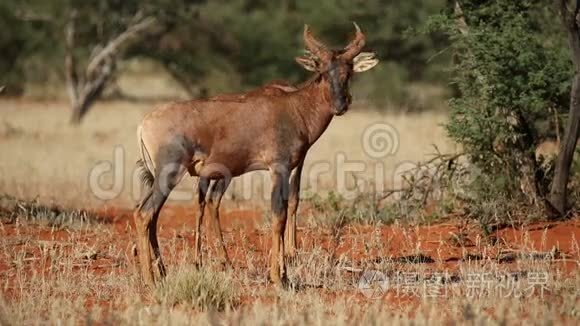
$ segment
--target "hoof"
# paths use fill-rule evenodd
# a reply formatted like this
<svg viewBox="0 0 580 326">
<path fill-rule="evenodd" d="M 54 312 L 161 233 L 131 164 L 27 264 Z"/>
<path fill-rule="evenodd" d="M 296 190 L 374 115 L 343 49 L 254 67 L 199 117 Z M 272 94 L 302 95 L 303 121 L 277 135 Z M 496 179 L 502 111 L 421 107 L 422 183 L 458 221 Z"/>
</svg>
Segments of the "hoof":
<svg viewBox="0 0 580 326">
<path fill-rule="evenodd" d="M 277 280 L 270 278 L 270 282 L 277 288 L 285 290 L 287 290 L 291 289 L 291 285 L 287 277 L 285 276 L 283 276 L 283 277 Z"/>
<path fill-rule="evenodd" d="M 295 251 L 294 253 L 291 254 L 289 253 L 285 255 L 285 259 L 286 263 L 291 264 L 289 265 L 293 265 L 297 262 L 298 258 L 298 256 Z"/>
<path fill-rule="evenodd" d="M 231 262 L 228 260 L 223 261 L 223 260 L 219 262 L 219 267 L 220 271 L 226 272 L 229 271 L 233 270 L 233 268 Z"/>
</svg>

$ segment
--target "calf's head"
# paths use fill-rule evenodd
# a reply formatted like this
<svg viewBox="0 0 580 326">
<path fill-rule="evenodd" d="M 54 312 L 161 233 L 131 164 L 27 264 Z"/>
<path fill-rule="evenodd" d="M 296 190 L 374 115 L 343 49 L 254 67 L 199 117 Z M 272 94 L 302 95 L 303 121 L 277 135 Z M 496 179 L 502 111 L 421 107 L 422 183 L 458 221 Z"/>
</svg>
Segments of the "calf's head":
<svg viewBox="0 0 580 326">
<path fill-rule="evenodd" d="M 349 83 L 353 72 L 361 72 L 366 71 L 374 67 L 378 62 L 373 52 L 361 52 L 365 44 L 365 36 L 355 22 L 356 33 L 353 39 L 347 46 L 340 50 L 331 50 L 325 45 L 314 37 L 310 31 L 308 25 L 305 25 L 303 38 L 307 52 L 305 56 L 296 57 L 296 61 L 307 70 L 316 72 L 329 83 L 332 110 L 335 115 L 342 115 L 348 110 L 351 100 L 351 96 L 349 90 Z"/>
</svg>

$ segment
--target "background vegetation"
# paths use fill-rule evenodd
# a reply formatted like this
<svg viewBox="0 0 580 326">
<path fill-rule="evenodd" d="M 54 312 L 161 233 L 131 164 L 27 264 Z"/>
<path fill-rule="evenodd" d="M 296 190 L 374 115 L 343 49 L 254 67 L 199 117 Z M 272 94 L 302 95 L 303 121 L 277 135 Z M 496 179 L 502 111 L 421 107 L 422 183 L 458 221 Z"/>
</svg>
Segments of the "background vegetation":
<svg viewBox="0 0 580 326">
<path fill-rule="evenodd" d="M 383 64 L 362 85 L 364 96 L 379 104 L 385 104 L 389 99 L 400 105 L 410 100 L 405 86 L 411 82 L 432 82 L 445 85 L 447 77 L 444 72 L 449 55 L 435 55 L 446 46 L 446 38 L 440 33 L 405 36 L 405 31 L 412 27 L 420 26 L 430 15 L 438 13 L 444 6 L 445 0 L 420 1 L 416 0 L 400 2 L 375 0 L 362 2 L 325 0 L 315 2 L 303 0 L 272 1 L 246 0 L 222 1 L 164 0 L 160 1 L 108 0 L 103 1 L 37 0 L 24 1 L 8 0 L 0 3 L 0 24 L 4 25 L 0 33 L 0 47 L 3 51 L 0 61 L 0 69 L 3 81 L 13 93 L 24 92 L 28 83 L 64 82 L 65 27 L 69 18 L 68 14 L 73 8 L 79 11 L 77 38 L 78 48 L 76 55 L 87 61 L 93 48 L 104 44 L 125 29 L 137 12 L 157 18 L 157 24 L 144 38 L 126 50 L 123 59 L 148 58 L 160 64 L 193 96 L 248 89 L 274 79 L 302 80 L 307 73 L 294 64 L 293 58 L 301 53 L 303 24 L 309 23 L 321 39 L 336 47 L 344 47 L 353 30 L 350 22 L 355 21 L 367 32 L 368 40 L 367 47 L 377 52 Z"/>
</svg>

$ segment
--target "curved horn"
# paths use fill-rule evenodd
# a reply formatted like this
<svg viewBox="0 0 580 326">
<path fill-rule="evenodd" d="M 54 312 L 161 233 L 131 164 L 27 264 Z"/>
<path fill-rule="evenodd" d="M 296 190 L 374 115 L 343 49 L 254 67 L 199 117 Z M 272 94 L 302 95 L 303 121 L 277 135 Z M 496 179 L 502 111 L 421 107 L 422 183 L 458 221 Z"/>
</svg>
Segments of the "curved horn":
<svg viewBox="0 0 580 326">
<path fill-rule="evenodd" d="M 310 30 L 309 26 L 305 23 L 303 37 L 306 49 L 308 50 L 317 57 L 321 59 L 328 59 L 330 52 L 326 46 L 321 42 L 315 39 Z"/>
<path fill-rule="evenodd" d="M 358 55 L 361 51 L 365 44 L 366 38 L 362 32 L 359 26 L 354 22 L 353 22 L 356 32 L 355 36 L 351 42 L 344 48 L 344 52 L 342 55 L 343 59 L 351 60 Z"/>
</svg>

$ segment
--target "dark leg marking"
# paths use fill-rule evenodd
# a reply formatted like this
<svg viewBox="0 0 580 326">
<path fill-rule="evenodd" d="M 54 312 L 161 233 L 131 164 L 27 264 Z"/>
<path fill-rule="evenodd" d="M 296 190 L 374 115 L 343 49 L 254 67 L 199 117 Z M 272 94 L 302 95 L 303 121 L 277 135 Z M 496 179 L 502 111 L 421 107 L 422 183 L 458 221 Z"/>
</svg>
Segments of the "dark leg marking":
<svg viewBox="0 0 580 326">
<path fill-rule="evenodd" d="M 223 178 L 215 181 L 212 185 L 209 195 L 208 203 L 211 217 L 212 227 L 214 234 L 219 242 L 219 246 L 220 254 L 222 260 L 222 264 L 228 267 L 232 265 L 227 254 L 224 241 L 219 222 L 219 207 L 221 203 L 221 200 L 228 187 L 231 182 L 231 178 Z"/>
</svg>

